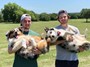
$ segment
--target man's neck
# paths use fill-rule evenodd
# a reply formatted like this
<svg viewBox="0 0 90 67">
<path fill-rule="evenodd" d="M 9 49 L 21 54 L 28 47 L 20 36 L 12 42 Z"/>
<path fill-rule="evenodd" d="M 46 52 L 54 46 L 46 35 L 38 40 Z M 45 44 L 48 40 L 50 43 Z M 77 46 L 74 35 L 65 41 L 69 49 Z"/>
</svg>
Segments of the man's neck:
<svg viewBox="0 0 90 67">
<path fill-rule="evenodd" d="M 67 28 L 68 26 L 68 24 L 61 24 L 62 27 Z"/>
</svg>

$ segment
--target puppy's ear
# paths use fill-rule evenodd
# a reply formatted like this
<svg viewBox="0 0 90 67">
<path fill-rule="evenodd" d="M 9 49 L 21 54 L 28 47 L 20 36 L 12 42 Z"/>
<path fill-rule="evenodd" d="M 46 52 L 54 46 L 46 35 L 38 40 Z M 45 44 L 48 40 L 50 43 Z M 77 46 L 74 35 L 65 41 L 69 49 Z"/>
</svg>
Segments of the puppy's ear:
<svg viewBox="0 0 90 67">
<path fill-rule="evenodd" d="M 10 31 L 6 32 L 5 36 L 7 37 L 9 33 L 9 32 Z"/>
<path fill-rule="evenodd" d="M 12 36 L 10 35 L 13 34 L 13 30 L 11 30 L 7 32 L 5 36 L 8 38 Z"/>
<path fill-rule="evenodd" d="M 13 34 L 13 30 L 9 30 L 11 31 L 6 32 L 6 36 L 9 36 L 12 32 Z"/>
<path fill-rule="evenodd" d="M 48 27 L 44 27 L 46 28 L 44 29 L 46 32 L 47 33 L 49 29 Z"/>
<path fill-rule="evenodd" d="M 20 29 L 18 30 L 22 32 L 22 27 L 17 28 Z"/>
<path fill-rule="evenodd" d="M 50 28 L 50 30 L 54 30 L 54 28 Z"/>
</svg>

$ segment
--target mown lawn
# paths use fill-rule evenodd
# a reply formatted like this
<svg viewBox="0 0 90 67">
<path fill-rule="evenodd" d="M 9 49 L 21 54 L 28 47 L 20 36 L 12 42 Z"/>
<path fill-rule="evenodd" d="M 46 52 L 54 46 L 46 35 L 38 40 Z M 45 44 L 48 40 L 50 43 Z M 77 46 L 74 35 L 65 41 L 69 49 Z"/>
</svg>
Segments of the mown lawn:
<svg viewBox="0 0 90 67">
<path fill-rule="evenodd" d="M 14 54 L 8 54 L 7 49 L 7 41 L 5 35 L 6 32 L 11 29 L 15 28 L 19 26 L 19 24 L 10 24 L 0 23 L 0 67 L 12 67 L 13 62 L 14 58 Z M 54 63 L 56 54 L 55 46 L 51 46 L 50 49 L 50 51 L 44 55 L 40 55 L 40 57 L 38 59 L 38 63 L 39 67 L 54 67 Z M 31 26 L 31 29 L 39 33 L 39 34 L 44 33 L 44 28 L 47 27 L 54 27 L 58 25 L 60 23 L 57 21 L 47 21 L 43 22 L 41 21 L 39 22 L 33 22 Z M 90 23 L 85 23 L 85 20 L 84 19 L 81 19 L 77 20 L 70 20 L 69 23 L 79 28 L 80 32 L 83 34 L 85 29 L 88 28 L 87 35 L 87 39 L 90 40 L 90 29 L 89 31 L 90 27 Z M 79 67 L 90 67 L 90 49 L 89 51 L 85 51 L 80 53 L 78 53 L 79 61 L 80 62 Z"/>
</svg>

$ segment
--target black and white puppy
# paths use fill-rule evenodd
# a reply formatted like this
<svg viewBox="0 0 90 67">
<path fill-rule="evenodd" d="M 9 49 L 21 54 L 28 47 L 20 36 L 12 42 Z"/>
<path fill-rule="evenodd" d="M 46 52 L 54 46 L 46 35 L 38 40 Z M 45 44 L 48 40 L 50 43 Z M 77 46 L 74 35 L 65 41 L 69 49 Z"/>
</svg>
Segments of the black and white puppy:
<svg viewBox="0 0 90 67">
<path fill-rule="evenodd" d="M 90 49 L 90 42 L 88 40 L 86 40 L 86 38 L 83 36 L 78 34 L 74 34 L 74 32 L 66 31 L 62 29 L 50 28 L 51 29 L 47 28 L 45 30 L 46 31 L 46 38 L 50 38 L 51 39 L 51 43 L 57 42 L 56 41 L 58 41 L 58 40 L 65 40 L 65 43 L 61 45 L 60 45 L 63 48 L 72 52 L 81 52 L 82 50 L 87 50 Z M 73 41 L 68 41 L 68 37 L 69 35 L 72 36 L 73 39 Z M 66 44 L 65 44 L 66 43 Z"/>
</svg>

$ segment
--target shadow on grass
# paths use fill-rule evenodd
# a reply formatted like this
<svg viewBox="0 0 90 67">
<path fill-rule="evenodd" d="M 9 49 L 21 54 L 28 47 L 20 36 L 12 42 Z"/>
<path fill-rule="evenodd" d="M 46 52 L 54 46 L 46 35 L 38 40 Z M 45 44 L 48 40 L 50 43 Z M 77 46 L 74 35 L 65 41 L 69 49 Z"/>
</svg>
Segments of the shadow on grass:
<svg viewBox="0 0 90 67">
<path fill-rule="evenodd" d="M 11 22 L 0 22 L 0 23 L 7 24 L 19 24 L 21 22 L 13 22 L 15 23 Z"/>
<path fill-rule="evenodd" d="M 87 21 L 83 21 L 83 23 L 90 23 L 90 21 L 85 22 Z"/>
</svg>

